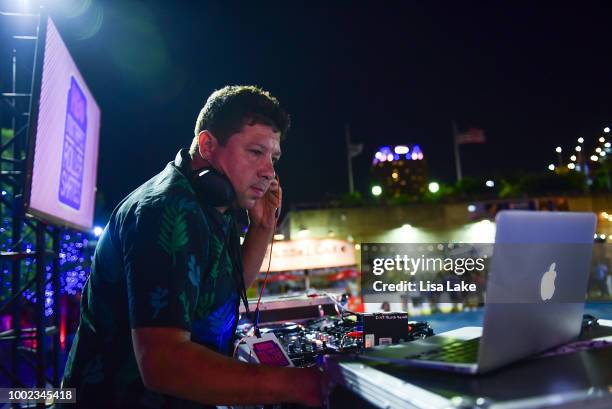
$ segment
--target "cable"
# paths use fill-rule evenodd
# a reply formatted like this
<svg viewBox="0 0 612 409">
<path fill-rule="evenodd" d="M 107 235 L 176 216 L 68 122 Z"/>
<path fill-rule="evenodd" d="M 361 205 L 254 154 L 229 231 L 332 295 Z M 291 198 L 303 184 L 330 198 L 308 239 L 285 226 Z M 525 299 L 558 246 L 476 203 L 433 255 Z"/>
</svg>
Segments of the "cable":
<svg viewBox="0 0 612 409">
<path fill-rule="evenodd" d="M 237 342 L 236 343 L 233 351 L 232 358 L 235 358 L 237 351 L 239 347 L 242 343 L 245 343 L 244 339 L 248 337 L 248 334 L 244 336 Z"/>
<path fill-rule="evenodd" d="M 272 239 L 270 247 L 270 253 L 268 265 L 266 273 L 256 306 L 255 312 L 254 325 L 254 332 L 257 337 L 260 338 L 261 334 L 259 330 L 259 321 L 260 305 L 261 299 L 267 283 L 267 279 L 270 271 L 272 255 L 274 240 L 274 236 L 276 229 L 277 219 L 275 219 Z"/>
<path fill-rule="evenodd" d="M 340 309 L 341 313 L 340 315 L 341 317 L 346 313 L 352 314 L 354 315 L 358 315 L 358 313 L 354 312 L 341 304 L 338 300 L 335 299 L 335 295 L 329 293 L 325 291 L 324 291 L 320 294 L 327 296 L 335 304 L 336 310 Z"/>
<path fill-rule="evenodd" d="M 259 330 L 259 321 L 260 305 L 261 299 L 267 283 L 267 279 L 270 271 L 272 255 L 273 254 L 274 234 L 276 233 L 276 229 L 279 215 L 280 201 L 280 196 L 279 200 L 276 204 L 274 223 L 272 231 L 272 235 L 270 247 L 270 252 L 266 274 L 264 278 L 263 284 L 258 299 L 256 306 L 255 312 L 254 323 L 254 332 L 257 337 L 261 339 L 261 334 Z M 280 191 L 280 181 L 278 175 L 275 175 L 275 177 L 279 187 L 279 193 Z"/>
<path fill-rule="evenodd" d="M 272 231 L 272 238 L 270 248 L 270 253 L 268 265 L 262 288 L 260 292 L 255 311 L 255 316 L 253 328 L 254 334 L 258 337 L 256 338 L 261 338 L 261 334 L 259 328 L 259 309 L 262 295 L 265 289 L 271 265 L 271 261 L 274 241 L 274 235 L 276 232 L 277 223 L 279 214 L 279 206 L 275 210 L 275 216 L 274 223 Z M 235 345 L 233 352 L 232 357 L 235 357 L 239 347 L 241 344 L 246 343 L 245 339 L 252 335 L 247 332 Z M 251 361 L 251 351 L 249 348 L 249 361 Z M 246 311 L 248 312 L 248 302 L 245 306 Z M 278 182 L 278 176 L 276 176 L 277 180 Z"/>
</svg>

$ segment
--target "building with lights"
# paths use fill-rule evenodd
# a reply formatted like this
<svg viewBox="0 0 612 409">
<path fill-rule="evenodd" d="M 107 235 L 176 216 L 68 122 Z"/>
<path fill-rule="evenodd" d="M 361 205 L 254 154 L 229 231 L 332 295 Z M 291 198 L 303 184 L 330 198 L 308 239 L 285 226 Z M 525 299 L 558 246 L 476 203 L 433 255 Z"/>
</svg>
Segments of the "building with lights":
<svg viewBox="0 0 612 409">
<path fill-rule="evenodd" d="M 448 242 L 491 243 L 494 239 L 494 222 L 497 212 L 510 209 L 540 211 L 569 211 L 592 212 L 599 214 L 595 239 L 612 240 L 612 193 L 603 195 L 559 196 L 549 196 L 509 199 L 498 199 L 487 201 L 436 203 L 418 203 L 394 206 L 333 207 L 329 208 L 294 210 L 289 213 L 286 233 L 283 238 L 297 239 L 308 238 L 333 238 L 356 243 L 424 243 Z"/>
<path fill-rule="evenodd" d="M 382 195 L 389 197 L 404 195 L 413 196 L 417 196 L 425 193 L 427 189 L 428 178 L 427 171 L 427 164 L 421 148 L 417 145 L 399 145 L 394 147 L 388 146 L 383 146 L 375 153 L 371 168 L 371 173 L 373 185 L 380 186 Z"/>
</svg>

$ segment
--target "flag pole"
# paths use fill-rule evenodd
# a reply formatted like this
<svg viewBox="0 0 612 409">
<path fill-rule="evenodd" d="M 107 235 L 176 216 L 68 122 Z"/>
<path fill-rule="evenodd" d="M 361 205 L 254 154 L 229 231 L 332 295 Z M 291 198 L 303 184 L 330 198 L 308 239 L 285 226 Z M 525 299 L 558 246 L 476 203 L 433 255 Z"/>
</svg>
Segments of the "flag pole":
<svg viewBox="0 0 612 409">
<path fill-rule="evenodd" d="M 351 195 L 354 191 L 353 173 L 352 168 L 352 161 L 350 145 L 350 132 L 349 125 L 347 122 L 345 125 L 345 134 L 347 154 L 348 172 L 349 192 Z"/>
<path fill-rule="evenodd" d="M 461 165 L 460 158 L 459 148 L 457 138 L 458 138 L 458 134 L 457 125 L 455 120 L 452 120 L 453 137 L 454 151 L 456 170 L 456 174 L 457 180 L 459 183 L 462 179 Z"/>
</svg>

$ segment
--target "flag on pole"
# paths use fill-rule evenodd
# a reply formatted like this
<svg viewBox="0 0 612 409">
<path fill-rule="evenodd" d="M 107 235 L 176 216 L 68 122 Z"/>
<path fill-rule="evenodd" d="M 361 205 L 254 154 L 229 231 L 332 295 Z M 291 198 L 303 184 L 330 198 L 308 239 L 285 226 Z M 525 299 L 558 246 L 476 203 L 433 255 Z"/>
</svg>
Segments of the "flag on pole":
<svg viewBox="0 0 612 409">
<path fill-rule="evenodd" d="M 348 143 L 348 149 L 349 157 L 352 158 L 356 157 L 357 156 L 362 152 L 363 148 L 363 144 L 354 144 Z"/>
<path fill-rule="evenodd" d="M 456 134 L 456 140 L 457 144 L 468 144 L 481 143 L 485 143 L 486 139 L 485 138 L 484 130 L 479 128 L 470 128 L 466 131 L 461 133 Z"/>
</svg>

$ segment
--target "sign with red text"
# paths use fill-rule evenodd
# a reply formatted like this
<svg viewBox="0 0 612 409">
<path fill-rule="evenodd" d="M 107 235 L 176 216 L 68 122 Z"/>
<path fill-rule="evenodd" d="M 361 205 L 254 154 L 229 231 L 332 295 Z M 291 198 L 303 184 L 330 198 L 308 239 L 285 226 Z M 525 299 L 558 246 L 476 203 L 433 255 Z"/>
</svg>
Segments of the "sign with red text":
<svg viewBox="0 0 612 409">
<path fill-rule="evenodd" d="M 326 239 L 304 238 L 304 239 L 285 241 L 275 241 L 273 247 L 273 253 L 270 268 L 270 272 L 301 270 L 337 267 L 355 265 L 356 263 L 354 245 L 347 241 L 332 239 Z M 261 267 L 260 271 L 265 272 L 268 267 L 270 251 L 269 245 L 267 252 Z"/>
</svg>

